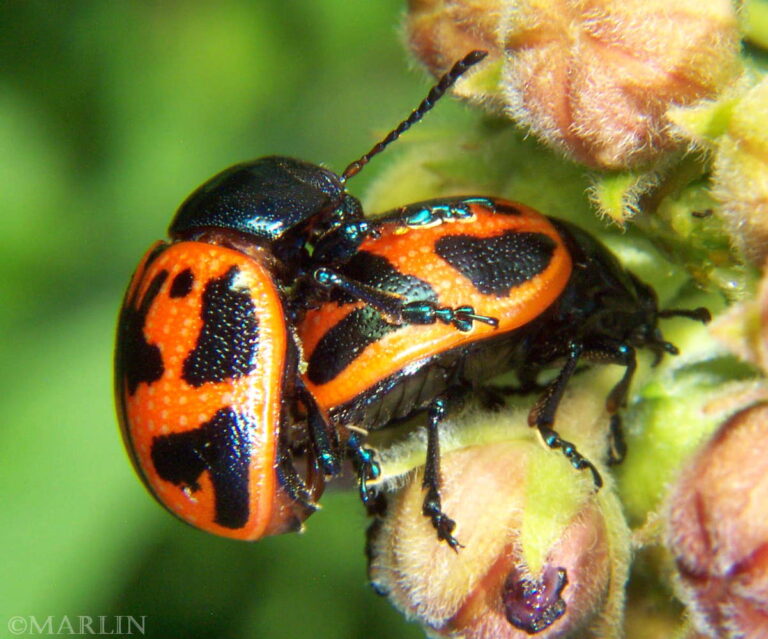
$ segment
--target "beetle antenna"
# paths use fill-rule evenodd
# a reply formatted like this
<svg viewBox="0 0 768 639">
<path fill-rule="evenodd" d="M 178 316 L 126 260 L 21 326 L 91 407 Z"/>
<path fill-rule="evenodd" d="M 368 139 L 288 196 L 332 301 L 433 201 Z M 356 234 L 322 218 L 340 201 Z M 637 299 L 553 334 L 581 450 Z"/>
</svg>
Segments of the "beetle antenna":
<svg viewBox="0 0 768 639">
<path fill-rule="evenodd" d="M 397 139 L 414 124 L 421 120 L 427 112 L 433 108 L 435 104 L 456 82 L 465 72 L 488 56 L 488 51 L 478 50 L 473 50 L 463 58 L 454 64 L 452 68 L 440 78 L 438 82 L 431 89 L 426 97 L 411 114 L 385 137 L 360 158 L 347 166 L 341 175 L 341 183 L 354 176 L 376 155 Z"/>
</svg>

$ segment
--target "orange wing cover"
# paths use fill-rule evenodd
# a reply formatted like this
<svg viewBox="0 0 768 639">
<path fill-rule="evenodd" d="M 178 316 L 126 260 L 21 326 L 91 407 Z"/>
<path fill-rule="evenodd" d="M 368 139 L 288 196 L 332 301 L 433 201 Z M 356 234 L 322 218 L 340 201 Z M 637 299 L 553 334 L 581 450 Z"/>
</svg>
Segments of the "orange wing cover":
<svg viewBox="0 0 768 639">
<path fill-rule="evenodd" d="M 546 217 L 522 204 L 493 200 L 494 208 L 476 203 L 470 205 L 472 217 L 445 221 L 433 226 L 409 228 L 395 221 L 383 223 L 378 237 L 366 240 L 361 247 L 368 264 L 387 262 L 385 269 L 432 287 L 438 305 L 454 307 L 470 305 L 477 314 L 498 318 L 498 328 L 476 322 L 468 333 L 441 323 L 429 325 L 406 325 L 385 332 L 356 350 L 339 370 L 327 375 L 312 375 L 313 357 L 322 344 L 333 330 L 365 306 L 362 302 L 346 303 L 328 302 L 309 312 L 297 328 L 310 369 L 305 381 L 321 406 L 328 410 L 344 404 L 393 374 L 432 356 L 469 343 L 497 336 L 522 326 L 538 316 L 557 299 L 569 280 L 572 268 L 571 258 L 558 232 Z M 349 264 L 341 270 L 368 284 L 376 284 L 378 276 Z M 340 335 L 333 346 L 341 357 L 356 341 Z"/>
<path fill-rule="evenodd" d="M 117 350 L 116 390 L 124 438 L 138 470 L 159 501 L 188 523 L 217 534 L 250 540 L 279 531 L 268 529 L 278 510 L 276 460 L 286 356 L 287 336 L 281 299 L 269 272 L 259 263 L 234 250 L 204 243 L 183 242 L 167 246 L 161 243 L 149 251 L 130 284 L 120 322 Z"/>
</svg>

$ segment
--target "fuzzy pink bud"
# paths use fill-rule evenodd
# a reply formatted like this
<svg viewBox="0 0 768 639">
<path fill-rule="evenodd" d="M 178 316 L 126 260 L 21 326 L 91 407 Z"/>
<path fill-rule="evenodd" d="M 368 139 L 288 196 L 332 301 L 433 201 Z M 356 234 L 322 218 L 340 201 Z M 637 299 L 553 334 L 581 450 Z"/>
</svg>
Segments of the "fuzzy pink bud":
<svg viewBox="0 0 768 639">
<path fill-rule="evenodd" d="M 526 479 L 540 453 L 552 457 L 536 443 L 517 441 L 466 447 L 442 455 L 443 507 L 457 523 L 455 534 L 464 546 L 455 552 L 437 539 L 434 529 L 421 512 L 422 493 L 420 472 L 411 474 L 405 487 L 390 502 L 385 517 L 374 525 L 369 550 L 372 583 L 408 616 L 418 618 L 431 635 L 472 639 L 519 639 L 534 634 L 542 638 L 565 637 L 611 637 L 618 628 L 627 555 L 616 541 L 615 529 L 600 502 L 596 500 L 588 477 L 573 476 L 575 471 L 563 464 L 565 475 L 549 475 L 543 467 L 536 481 L 564 494 L 565 510 L 534 514 L 541 503 L 529 503 L 530 487 Z M 544 538 L 550 539 L 536 566 L 528 564 L 530 539 L 536 545 Z M 621 518 L 618 505 L 611 511 Z M 625 530 L 622 518 L 618 528 Z M 618 554 L 624 561 L 615 562 Z"/>
<path fill-rule="evenodd" d="M 668 544 L 676 559 L 681 597 L 688 606 L 696 630 L 708 637 L 727 638 L 768 637 L 768 404 L 760 404 L 742 411 L 727 421 L 715 436 L 685 469 L 672 493 L 668 511 Z"/>
<path fill-rule="evenodd" d="M 412 2 L 409 23 L 411 48 L 435 74 L 444 71 L 450 60 L 460 58 L 467 49 L 482 47 L 491 51 L 488 67 L 493 68 L 493 60 L 502 67 L 495 92 L 482 83 L 457 86 L 458 93 L 502 107 L 511 117 L 548 143 L 581 163 L 601 169 L 622 169 L 647 164 L 681 143 L 670 134 L 667 109 L 715 97 L 741 74 L 737 16 L 731 0 L 677 0 L 672 4 L 665 0 L 422 0 Z"/>
</svg>

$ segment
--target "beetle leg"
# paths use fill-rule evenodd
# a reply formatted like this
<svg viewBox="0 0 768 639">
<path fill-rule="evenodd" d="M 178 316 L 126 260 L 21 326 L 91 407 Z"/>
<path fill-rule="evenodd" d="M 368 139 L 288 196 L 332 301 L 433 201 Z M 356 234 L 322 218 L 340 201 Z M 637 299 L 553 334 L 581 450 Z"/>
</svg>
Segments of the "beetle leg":
<svg viewBox="0 0 768 639">
<path fill-rule="evenodd" d="M 380 468 L 378 463 L 375 459 L 375 455 L 373 450 L 365 447 L 362 443 L 361 434 L 354 431 L 349 431 L 349 436 L 346 443 L 346 446 L 357 474 L 359 482 L 358 487 L 360 498 L 370 515 L 375 515 L 381 507 L 382 502 L 373 495 L 368 488 L 367 481 L 377 479 L 380 475 Z"/>
<path fill-rule="evenodd" d="M 584 354 L 584 358 L 596 362 L 622 365 L 626 367 L 623 376 L 610 392 L 606 400 L 606 409 L 610 416 L 610 437 L 608 463 L 614 465 L 622 462 L 626 454 L 626 445 L 623 433 L 621 418 L 618 412 L 625 404 L 628 391 L 636 369 L 636 357 L 635 348 L 626 344 L 608 342 L 596 347 L 591 347 Z"/>
<path fill-rule="evenodd" d="M 407 302 L 401 296 L 393 294 L 365 285 L 326 267 L 315 269 L 313 276 L 315 281 L 325 288 L 335 288 L 367 304 L 383 314 L 394 324 L 433 324 L 439 321 L 445 324 L 449 324 L 464 332 L 471 330 L 474 321 L 478 321 L 495 327 L 499 325 L 496 318 L 476 314 L 472 306 L 448 307 L 440 307 L 429 301 L 417 301 Z"/>
<path fill-rule="evenodd" d="M 621 415 L 615 414 L 610 416 L 609 433 L 609 448 L 607 462 L 610 465 L 616 465 L 622 462 L 626 456 L 627 448 L 623 430 Z"/>
<path fill-rule="evenodd" d="M 705 324 L 710 322 L 712 318 L 710 311 L 704 307 L 699 307 L 695 309 L 672 309 L 660 310 L 657 314 L 659 318 L 683 317 L 704 323 Z"/>
<path fill-rule="evenodd" d="M 475 198 L 466 200 L 448 201 L 437 204 L 426 205 L 414 211 L 413 210 L 402 216 L 400 221 L 404 226 L 412 228 L 424 228 L 438 225 L 450 221 L 463 219 L 467 220 L 472 218 L 472 213 L 469 204 L 477 200 L 482 200 L 483 205 L 493 204 L 485 198 Z"/>
<path fill-rule="evenodd" d="M 530 426 L 536 426 L 546 445 L 553 449 L 560 449 L 575 469 L 581 470 L 586 468 L 591 471 L 594 483 L 597 489 L 601 487 L 603 482 L 599 472 L 593 464 L 579 453 L 574 444 L 565 440 L 552 428 L 556 411 L 559 405 L 568 382 L 575 371 L 579 360 L 583 353 L 583 345 L 578 342 L 570 342 L 565 364 L 558 375 L 546 388 L 529 413 L 528 419 Z"/>
<path fill-rule="evenodd" d="M 318 473 L 314 473 L 310 470 L 306 481 L 299 474 L 295 468 L 290 450 L 285 446 L 281 446 L 281 451 L 276 469 L 278 474 L 279 485 L 285 489 L 294 505 L 301 507 L 306 515 L 295 522 L 295 530 L 300 530 L 302 521 L 318 508 L 317 500 L 324 490 L 324 481 Z"/>
<path fill-rule="evenodd" d="M 450 307 L 438 307 L 433 303 L 425 301 L 423 302 L 410 302 L 403 305 L 401 313 L 404 321 L 410 324 L 432 324 L 440 321 L 445 324 L 451 324 L 460 331 L 465 332 L 472 330 L 474 320 L 497 328 L 498 320 L 492 317 L 476 314 L 473 307 L 467 305 L 454 308 Z"/>
<path fill-rule="evenodd" d="M 422 486 L 426 493 L 423 503 L 422 511 L 425 517 L 429 517 L 439 539 L 447 542 L 450 547 L 456 552 L 462 546 L 452 534 L 455 524 L 442 510 L 439 485 L 440 477 L 439 424 L 444 419 L 447 409 L 447 399 L 441 396 L 432 401 L 428 409 L 427 438 L 427 455 Z"/>
<path fill-rule="evenodd" d="M 313 448 L 318 464 L 324 475 L 332 477 L 338 475 L 341 471 L 341 460 L 339 452 L 339 443 L 336 431 L 329 422 L 327 416 L 317 403 L 311 393 L 302 384 L 297 387 L 297 391 L 307 410 L 307 423 Z"/>
</svg>

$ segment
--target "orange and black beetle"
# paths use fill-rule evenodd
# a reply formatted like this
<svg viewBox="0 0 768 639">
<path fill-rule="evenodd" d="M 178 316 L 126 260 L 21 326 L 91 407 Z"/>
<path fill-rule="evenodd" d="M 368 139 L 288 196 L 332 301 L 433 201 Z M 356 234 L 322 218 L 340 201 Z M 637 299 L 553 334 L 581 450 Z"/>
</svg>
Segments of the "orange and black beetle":
<svg viewBox="0 0 768 639">
<path fill-rule="evenodd" d="M 159 501 L 186 522 L 210 532 L 240 539 L 252 539 L 296 529 L 314 508 L 323 483 L 302 481 L 291 464 L 289 433 L 284 427 L 298 392 L 295 372 L 297 352 L 285 321 L 282 296 L 268 268 L 246 250 L 239 251 L 222 244 L 209 243 L 204 235 L 200 240 L 156 244 L 147 254 L 130 284 L 120 318 L 116 356 L 116 389 L 124 439 L 140 476 Z"/>
<path fill-rule="evenodd" d="M 298 373 L 299 357 L 285 292 L 299 281 L 306 285 L 318 265 L 340 264 L 352 255 L 371 229 L 357 199 L 347 193 L 344 184 L 372 158 L 419 120 L 462 74 L 485 57 L 485 52 L 473 51 L 460 61 L 436 84 L 413 113 L 367 153 L 339 175 L 317 165 L 276 155 L 229 168 L 206 182 L 183 203 L 170 226 L 171 243 L 159 242 L 149 250 L 131 281 L 119 318 L 116 351 L 116 397 L 124 441 L 139 474 L 161 503 L 185 521 L 203 530 L 230 537 L 250 540 L 295 529 L 313 512 L 326 477 L 339 473 L 341 461 L 337 433 L 305 388 Z M 309 458 L 308 478 L 303 480 L 292 465 L 292 450 L 305 451 Z M 375 472 L 375 467 L 354 437 L 345 444 Z M 301 428 L 293 412 L 300 412 Z"/>
<path fill-rule="evenodd" d="M 412 204 L 380 218 L 374 224 L 376 233 L 365 240 L 352 258 L 334 270 L 320 268 L 315 279 L 334 287 L 326 302 L 309 309 L 297 325 L 308 367 L 303 381 L 334 424 L 377 429 L 426 409 L 428 413 L 424 514 L 430 517 L 439 537 L 455 548 L 459 545 L 451 533 L 455 524 L 440 510 L 438 428 L 450 398 L 486 384 L 492 377 L 509 370 L 517 371 L 522 390 L 542 390 L 528 417 L 530 425 L 537 427 L 548 447 L 560 449 L 577 469 L 589 468 L 598 487 L 603 483 L 595 466 L 554 431 L 555 414 L 568 380 L 581 360 L 625 365 L 625 373 L 607 397 L 615 458 L 624 455 L 617 411 L 624 402 L 635 368 L 635 348 L 649 348 L 658 355 L 678 352 L 657 329 L 658 318 L 680 315 L 708 321 L 707 309 L 659 311 L 654 291 L 621 266 L 607 249 L 587 233 L 566 222 L 546 217 L 524 205 L 493 198 L 463 197 Z M 540 370 L 560 365 L 556 379 L 542 388 L 536 383 Z M 364 484 L 370 468 L 360 462 L 362 500 L 372 499 Z M 449 309 L 454 326 L 438 321 L 444 309 Z M 460 322 L 455 317 L 463 305 L 469 309 Z"/>
</svg>

